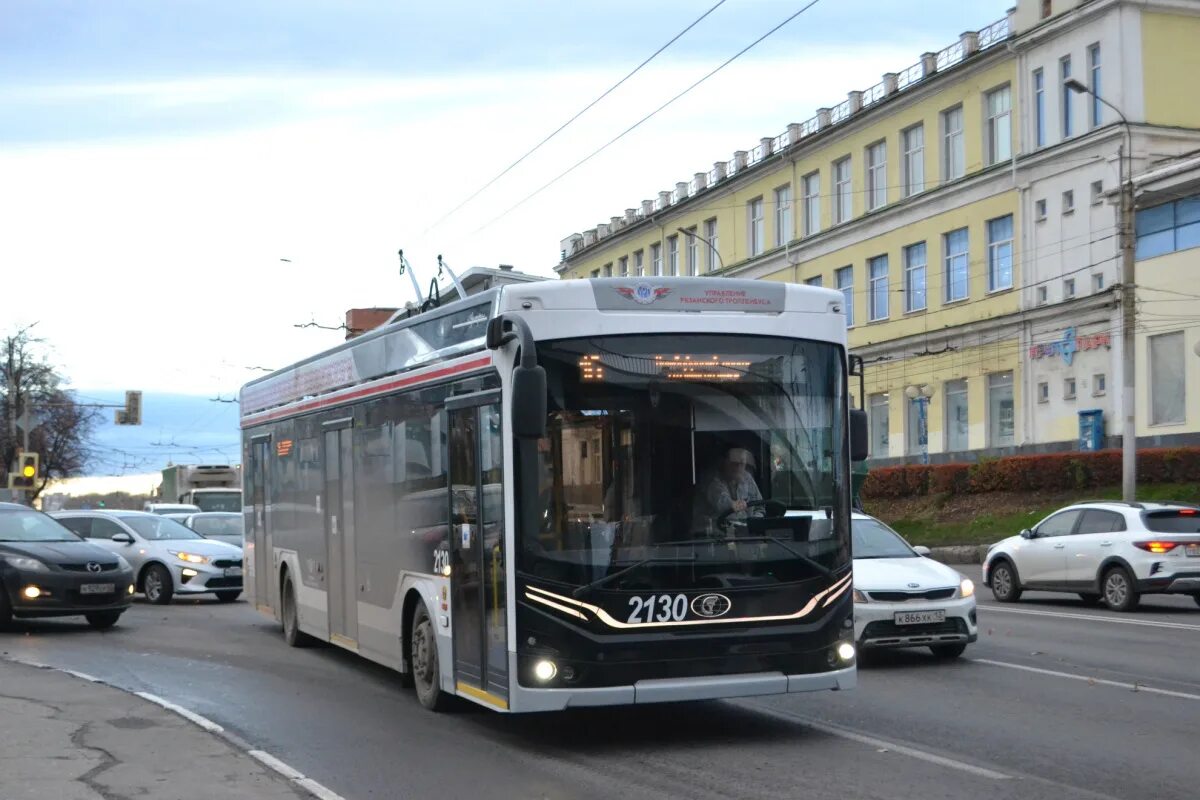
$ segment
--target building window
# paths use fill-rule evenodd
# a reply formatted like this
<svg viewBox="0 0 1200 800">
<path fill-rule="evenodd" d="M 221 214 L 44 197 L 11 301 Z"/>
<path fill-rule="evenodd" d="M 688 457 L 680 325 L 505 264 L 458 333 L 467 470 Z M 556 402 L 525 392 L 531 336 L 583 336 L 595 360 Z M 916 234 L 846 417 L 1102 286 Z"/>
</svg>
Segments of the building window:
<svg viewBox="0 0 1200 800">
<path fill-rule="evenodd" d="M 1045 19 L 1051 16 L 1052 10 L 1052 0 L 1041 0 L 1040 18 Z"/>
<path fill-rule="evenodd" d="M 655 243 L 650 246 L 651 252 L 651 274 L 654 276 L 662 276 L 662 247 L 660 243 Z"/>
<path fill-rule="evenodd" d="M 775 247 L 782 247 L 793 239 L 792 193 L 790 184 L 776 189 L 774 193 L 775 201 Z"/>
<path fill-rule="evenodd" d="M 628 277 L 629 273 L 629 259 L 627 256 L 619 258 L 618 262 L 619 268 L 619 276 L 623 278 Z"/>
<path fill-rule="evenodd" d="M 834 163 L 833 167 L 834 183 L 834 197 L 835 223 L 843 223 L 849 221 L 852 216 L 852 193 L 851 160 L 848 156 Z"/>
<path fill-rule="evenodd" d="M 1092 274 L 1092 281 L 1093 293 L 1103 292 L 1105 284 L 1104 275 L 1100 273 Z"/>
<path fill-rule="evenodd" d="M 805 284 L 811 286 L 818 287 L 818 288 L 823 286 L 823 275 L 816 275 L 805 280 Z"/>
<path fill-rule="evenodd" d="M 1035 220 L 1039 222 L 1047 220 L 1047 202 L 1044 198 L 1039 200 L 1035 201 Z"/>
<path fill-rule="evenodd" d="M 1088 49 L 1088 63 L 1091 83 L 1090 88 L 1093 93 L 1091 101 L 1090 127 L 1095 128 L 1102 124 L 1103 116 L 1103 107 L 1100 99 L 1101 95 L 1101 61 L 1100 44 L 1092 44 Z"/>
<path fill-rule="evenodd" d="M 802 177 L 803 194 L 804 236 L 810 236 L 820 231 L 820 176 L 818 171 Z"/>
<path fill-rule="evenodd" d="M 885 393 L 870 395 L 869 400 L 870 455 L 877 458 L 887 457 L 889 441 L 889 395 Z"/>
<path fill-rule="evenodd" d="M 1032 77 L 1034 97 L 1034 105 L 1035 147 L 1041 147 L 1045 145 L 1045 98 L 1044 75 L 1043 70 L 1039 68 L 1033 71 Z"/>
<path fill-rule="evenodd" d="M 1073 190 L 1067 190 L 1062 193 L 1062 214 L 1066 215 L 1074 212 L 1074 199 Z"/>
<path fill-rule="evenodd" d="M 963 140 L 963 110 L 961 106 L 957 106 L 941 113 L 943 142 L 942 151 L 942 165 L 943 181 L 949 181 L 962 177 L 965 173 L 965 158 Z"/>
<path fill-rule="evenodd" d="M 1060 59 L 1060 77 L 1059 84 L 1062 106 L 1062 118 L 1061 122 L 1063 139 L 1073 136 L 1073 113 L 1072 104 L 1073 92 L 1065 87 L 1065 83 L 1071 76 L 1071 58 L 1067 56 Z"/>
<path fill-rule="evenodd" d="M 847 323 L 847 327 L 853 327 L 854 323 L 854 302 L 853 279 L 853 266 L 846 266 L 835 271 L 835 280 L 837 288 L 842 291 L 844 302 L 844 306 Z"/>
<path fill-rule="evenodd" d="M 924 144 L 923 125 L 919 124 L 906 129 L 902 133 L 903 153 L 902 172 L 902 179 L 905 197 L 912 196 L 924 190 L 924 155 L 923 150 Z"/>
<path fill-rule="evenodd" d="M 699 244 L 696 227 L 694 226 L 687 229 L 685 256 L 685 263 L 686 275 L 695 277 L 698 273 L 698 264 Z"/>
<path fill-rule="evenodd" d="M 677 276 L 679 273 L 679 239 L 678 235 L 674 235 L 667 238 L 668 264 L 667 276 Z"/>
<path fill-rule="evenodd" d="M 927 265 L 926 244 L 923 242 L 904 247 L 903 253 L 905 272 L 905 312 L 911 312 L 925 309 L 927 304 L 926 297 L 926 269 Z"/>
<path fill-rule="evenodd" d="M 868 259 L 869 279 L 869 320 L 876 321 L 887 319 L 889 315 L 888 302 L 888 259 L 887 254 Z"/>
<path fill-rule="evenodd" d="M 1102 373 L 1092 375 L 1092 396 L 1104 396 L 1106 393 L 1106 375 Z"/>
<path fill-rule="evenodd" d="M 1038 286 L 1036 290 L 1036 305 L 1043 305 L 1047 303 L 1048 297 L 1048 292 L 1047 287 L 1043 285 L 1044 286 Z"/>
<path fill-rule="evenodd" d="M 644 277 L 644 251 L 639 250 L 634 252 L 633 256 L 634 260 L 634 275 L 637 277 Z"/>
<path fill-rule="evenodd" d="M 1075 280 L 1071 278 L 1064 280 L 1064 287 L 1063 289 L 1064 299 L 1072 299 L 1075 295 Z"/>
<path fill-rule="evenodd" d="M 1095 181 L 1091 183 L 1091 202 L 1094 206 L 1103 203 L 1104 198 L 1103 182 L 1101 181 Z"/>
<path fill-rule="evenodd" d="M 988 245 L 988 292 L 1013 288 L 1013 219 L 1011 214 L 1003 217 L 988 221 L 987 225 Z"/>
<path fill-rule="evenodd" d="M 1049 386 L 1048 382 L 1039 382 L 1037 391 L 1038 401 L 1041 404 L 1045 404 L 1049 402 Z"/>
<path fill-rule="evenodd" d="M 946 446 L 947 452 L 960 452 L 968 449 L 969 420 L 968 415 L 968 396 L 966 380 L 961 379 L 945 382 L 945 414 Z"/>
<path fill-rule="evenodd" d="M 986 94 L 987 123 L 985 144 L 989 165 L 1009 159 L 1011 155 L 1011 96 L 1010 87 L 1004 86 Z"/>
<path fill-rule="evenodd" d="M 906 398 L 907 413 L 906 428 L 906 454 L 915 455 L 927 451 L 928 441 L 928 399 L 924 398 Z M 926 416 L 924 426 L 921 419 L 923 405 Z"/>
<path fill-rule="evenodd" d="M 715 270 L 720 266 L 718 246 L 718 231 L 716 217 L 708 220 L 704 222 L 704 227 L 707 251 L 706 256 L 706 261 L 707 267 L 710 272 Z"/>
<path fill-rule="evenodd" d="M 887 204 L 886 141 L 880 141 L 869 146 L 866 151 L 867 169 L 866 173 L 867 189 L 867 205 L 869 210 L 875 210 Z"/>
<path fill-rule="evenodd" d="M 748 202 L 748 238 L 749 253 L 751 257 L 759 255 L 765 250 L 765 228 L 764 205 L 763 199 L 760 197 Z"/>
<path fill-rule="evenodd" d="M 604 265 L 603 270 L 603 277 L 612 277 L 613 273 L 613 263 L 609 262 Z"/>
<path fill-rule="evenodd" d="M 969 267 L 968 256 L 969 241 L 967 228 L 962 228 L 948 233 L 943 236 L 943 248 L 945 263 L 945 272 L 946 302 L 951 302 L 966 299 L 969 291 L 968 278 L 968 271 Z"/>
<path fill-rule="evenodd" d="M 1185 422 L 1185 362 L 1184 331 L 1179 331 L 1149 337 L 1150 404 L 1151 408 L 1150 420 L 1152 425 L 1178 424 Z"/>
<path fill-rule="evenodd" d="M 1190 248 L 1200 247 L 1200 195 L 1195 195 L 1180 200 L 1138 211 L 1136 217 L 1136 258 L 1140 260 Z"/>
<path fill-rule="evenodd" d="M 599 278 L 601 274 L 600 269 L 597 268 L 591 271 L 590 276 L 592 278 Z"/>
<path fill-rule="evenodd" d="M 1071 377 L 1064 379 L 1064 400 L 1072 400 L 1076 399 L 1076 378 Z"/>
<path fill-rule="evenodd" d="M 1015 442 L 1015 411 L 1013 389 L 1013 376 L 1011 372 L 989 374 L 987 383 L 988 401 L 988 447 L 1003 447 L 1012 446 Z"/>
</svg>

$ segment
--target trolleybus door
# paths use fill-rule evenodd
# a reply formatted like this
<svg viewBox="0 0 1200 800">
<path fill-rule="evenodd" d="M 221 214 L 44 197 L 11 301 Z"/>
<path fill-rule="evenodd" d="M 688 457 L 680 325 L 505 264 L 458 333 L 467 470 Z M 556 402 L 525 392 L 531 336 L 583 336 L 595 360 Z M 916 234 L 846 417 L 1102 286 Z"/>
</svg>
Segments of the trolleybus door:
<svg viewBox="0 0 1200 800">
<path fill-rule="evenodd" d="M 341 427 L 325 430 L 325 515 L 327 566 L 326 589 L 330 639 L 344 645 L 357 645 L 357 592 L 352 433 L 348 419 Z"/>
<path fill-rule="evenodd" d="M 507 628 L 503 509 L 504 502 L 501 410 L 499 392 L 491 391 L 448 400 L 448 461 L 451 480 L 450 505 L 450 550 L 454 670 L 457 689 L 495 705 L 506 706 L 508 694 Z"/>
<path fill-rule="evenodd" d="M 250 559 L 244 559 L 245 575 L 250 576 L 252 571 L 254 602 L 260 606 L 270 606 L 273 602 L 271 579 L 273 572 L 273 557 L 267 519 L 267 507 L 269 503 L 268 458 L 270 437 L 255 437 L 251 443 L 251 463 L 250 467 L 251 489 L 251 514 L 246 536 L 253 546 Z"/>
</svg>

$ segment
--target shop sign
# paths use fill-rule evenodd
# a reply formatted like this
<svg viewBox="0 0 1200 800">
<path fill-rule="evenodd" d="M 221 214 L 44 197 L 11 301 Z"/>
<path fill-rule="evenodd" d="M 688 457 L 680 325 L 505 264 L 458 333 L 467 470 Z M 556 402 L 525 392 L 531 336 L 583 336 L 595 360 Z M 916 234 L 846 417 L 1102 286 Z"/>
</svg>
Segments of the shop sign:
<svg viewBox="0 0 1200 800">
<path fill-rule="evenodd" d="M 1057 341 L 1031 345 L 1029 349 L 1029 359 L 1034 360 L 1046 357 L 1061 356 L 1067 365 L 1071 365 L 1076 352 L 1099 349 L 1102 347 L 1111 348 L 1111 335 L 1106 332 L 1094 334 L 1077 336 L 1075 328 L 1071 327 L 1065 330 L 1062 338 Z"/>
</svg>

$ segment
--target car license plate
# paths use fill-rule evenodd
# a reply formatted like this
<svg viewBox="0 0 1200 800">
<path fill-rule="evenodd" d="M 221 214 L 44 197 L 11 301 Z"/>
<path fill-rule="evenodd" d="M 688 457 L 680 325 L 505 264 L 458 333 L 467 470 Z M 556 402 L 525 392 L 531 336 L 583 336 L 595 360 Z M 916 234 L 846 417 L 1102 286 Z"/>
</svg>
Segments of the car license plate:
<svg viewBox="0 0 1200 800">
<path fill-rule="evenodd" d="M 1185 550 L 1186 556 L 1191 557 L 1200 557 L 1200 544 L 1187 544 Z"/>
<path fill-rule="evenodd" d="M 227 577 L 241 577 L 243 574 L 243 568 L 239 567 L 233 567 L 231 568 L 226 568 L 224 571 L 224 575 Z"/>
<path fill-rule="evenodd" d="M 896 612 L 894 616 L 894 623 L 897 625 L 910 625 L 927 624 L 944 622 L 946 617 L 946 610 L 931 610 L 927 611 Z"/>
<path fill-rule="evenodd" d="M 112 583 L 94 583 L 90 584 L 82 584 L 80 587 L 80 592 L 82 595 L 105 594 L 113 593 L 115 590 L 115 585 Z"/>
</svg>

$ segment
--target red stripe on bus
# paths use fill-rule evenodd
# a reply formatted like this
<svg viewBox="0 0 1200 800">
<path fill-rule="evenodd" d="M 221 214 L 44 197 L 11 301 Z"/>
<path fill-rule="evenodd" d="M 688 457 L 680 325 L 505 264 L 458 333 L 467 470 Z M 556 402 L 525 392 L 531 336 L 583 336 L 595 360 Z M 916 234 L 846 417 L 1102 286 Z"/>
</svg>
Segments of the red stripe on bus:
<svg viewBox="0 0 1200 800">
<path fill-rule="evenodd" d="M 243 429 L 267 422 L 327 407 L 339 405 L 350 401 L 385 393 L 398 389 L 430 382 L 441 378 L 489 366 L 492 362 L 490 355 L 456 365 L 444 367 L 413 375 L 401 377 L 373 387 L 366 387 L 333 397 L 310 400 L 295 406 L 270 411 L 258 412 L 247 417 L 240 423 Z"/>
</svg>

